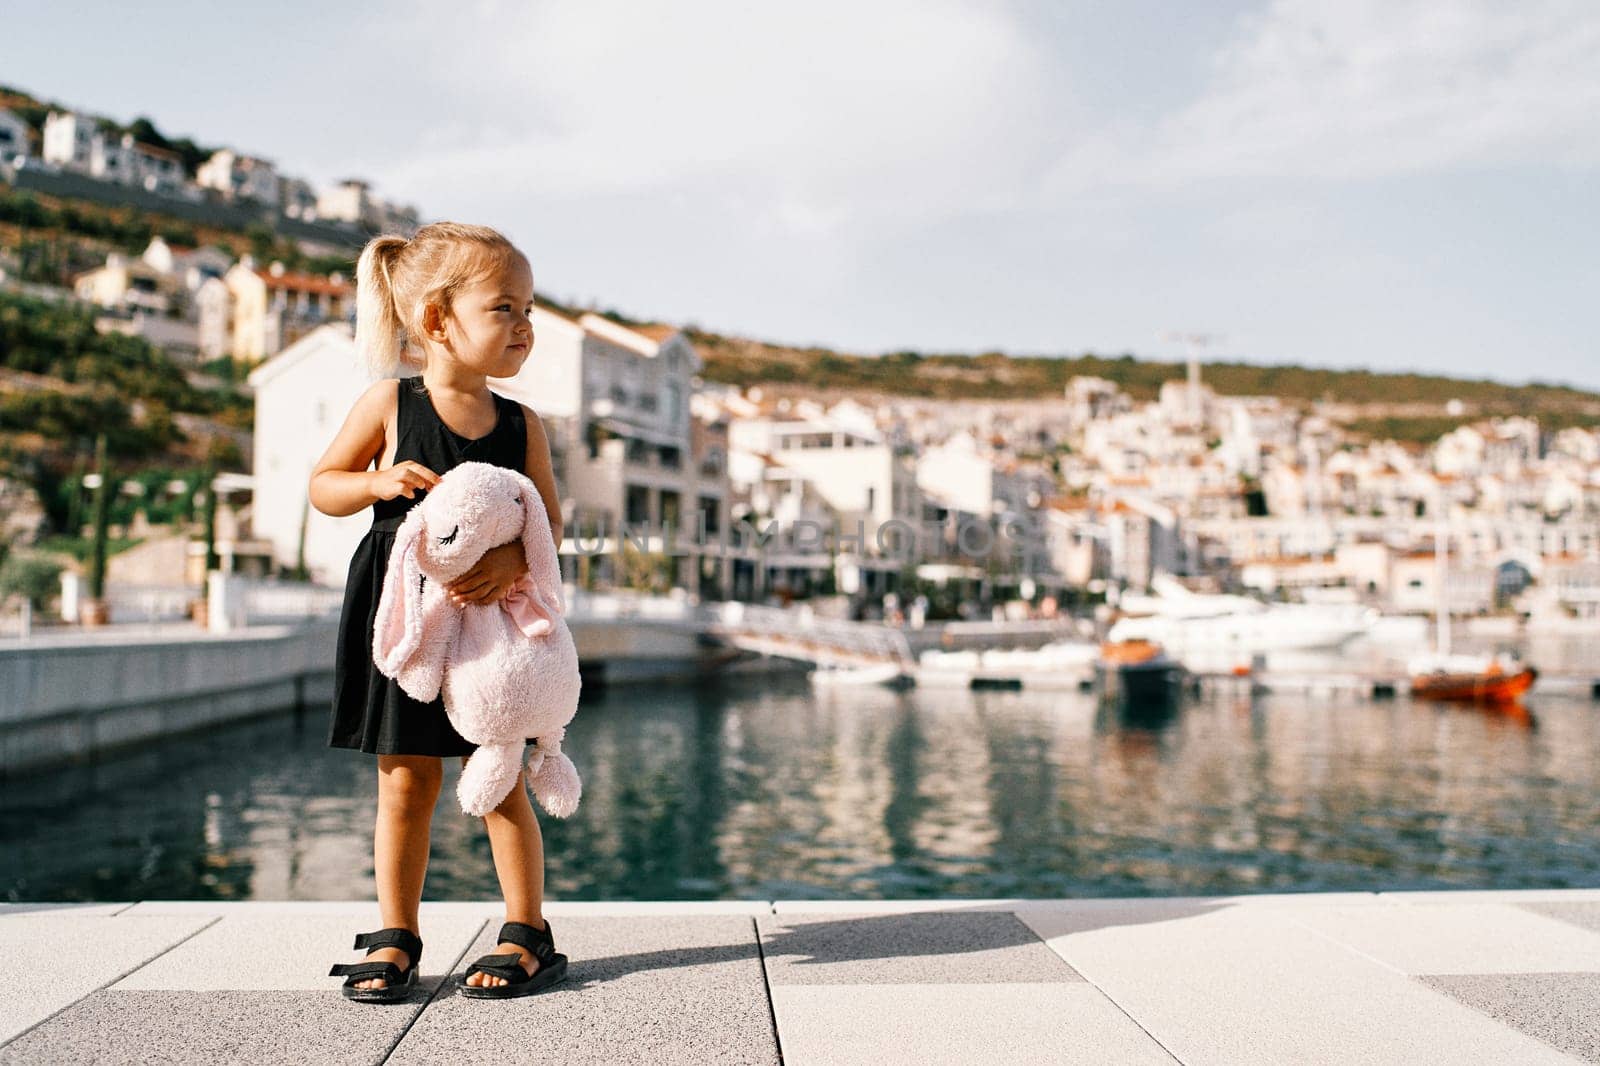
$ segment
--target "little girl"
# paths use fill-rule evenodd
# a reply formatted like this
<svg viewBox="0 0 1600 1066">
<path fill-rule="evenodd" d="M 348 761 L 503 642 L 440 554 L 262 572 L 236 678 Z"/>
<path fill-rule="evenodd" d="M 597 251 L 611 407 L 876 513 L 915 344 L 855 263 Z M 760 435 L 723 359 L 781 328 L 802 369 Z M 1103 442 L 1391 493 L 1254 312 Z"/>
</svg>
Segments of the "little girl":
<svg viewBox="0 0 1600 1066">
<path fill-rule="evenodd" d="M 562 539 L 561 514 L 546 437 L 540 419 L 526 407 L 490 392 L 486 380 L 516 375 L 532 348 L 533 277 L 527 259 L 502 235 L 487 227 L 435 222 L 411 237 L 381 236 L 367 244 L 357 264 L 356 348 L 378 381 L 359 398 L 310 477 L 309 501 L 326 515 L 346 516 L 371 506 L 374 520 L 350 563 L 338 639 L 330 745 L 378 755 L 378 810 L 373 844 L 377 893 L 384 930 L 357 936 L 355 947 L 369 949 L 366 963 L 333 966 L 330 976 L 345 976 L 345 997 L 364 1002 L 403 1001 L 415 987 L 422 950 L 418 913 L 429 852 L 430 821 L 442 783 L 444 756 L 470 757 L 474 747 L 451 727 L 440 698 L 420 704 L 375 668 L 372 655 L 374 618 L 396 532 L 406 513 L 445 471 L 464 461 L 490 462 L 526 473 L 543 498 L 557 546 Z M 542 917 L 543 859 L 540 830 L 521 777 L 503 803 L 484 818 L 507 910 L 497 954 L 480 958 L 460 981 L 463 995 L 498 998 L 526 995 L 560 981 L 567 968 Z M 449 589 L 458 604 L 497 602 L 527 569 L 520 542 L 493 548 Z M 393 377 L 408 368 L 421 376 Z"/>
</svg>

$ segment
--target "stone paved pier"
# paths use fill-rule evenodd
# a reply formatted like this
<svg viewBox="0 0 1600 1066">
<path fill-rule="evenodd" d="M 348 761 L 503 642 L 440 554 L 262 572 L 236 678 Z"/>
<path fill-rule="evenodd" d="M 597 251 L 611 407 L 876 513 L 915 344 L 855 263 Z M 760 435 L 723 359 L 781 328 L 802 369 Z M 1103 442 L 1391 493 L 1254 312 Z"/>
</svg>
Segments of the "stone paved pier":
<svg viewBox="0 0 1600 1066">
<path fill-rule="evenodd" d="M 379 926 L 371 902 L 26 904 L 0 905 L 0 1063 L 424 1063 L 457 1062 L 864 1064 L 928 1063 L 1247 1064 L 1600 1063 L 1600 890 L 1565 891 L 1443 892 L 1063 901 L 551 903 L 545 912 L 571 965 L 568 982 L 547 994 L 502 1003 L 463 999 L 446 979 L 491 947 L 501 914 L 495 903 L 424 903 L 423 987 L 406 1005 L 374 1006 L 346 1002 L 326 969 L 360 955 L 347 949 L 354 933 Z"/>
</svg>

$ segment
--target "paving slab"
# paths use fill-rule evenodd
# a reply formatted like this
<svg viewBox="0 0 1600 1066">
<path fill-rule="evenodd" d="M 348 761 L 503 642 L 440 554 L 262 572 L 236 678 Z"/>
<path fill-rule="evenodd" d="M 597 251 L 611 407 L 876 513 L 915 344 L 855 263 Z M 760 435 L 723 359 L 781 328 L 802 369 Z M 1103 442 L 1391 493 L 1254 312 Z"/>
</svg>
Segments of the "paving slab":
<svg viewBox="0 0 1600 1066">
<path fill-rule="evenodd" d="M 1159 905 L 1180 902 L 1186 906 L 1201 904 L 1211 905 L 1289 906 L 1324 905 L 1331 903 L 1361 904 L 1378 901 L 1378 894 L 1371 892 L 1340 892 L 1336 893 L 1278 893 L 1237 896 L 1198 897 L 1110 897 L 1075 899 L 1004 898 L 986 899 L 840 900 L 775 900 L 771 905 L 772 912 L 778 914 L 889 914 L 925 912 L 976 911 L 1019 912 L 1026 909 L 1078 909 L 1106 907 L 1119 909 L 1142 904 Z"/>
<path fill-rule="evenodd" d="M 765 988 L 753 918 L 739 915 L 559 917 L 546 914 L 559 950 L 570 957 L 568 980 L 547 992 L 509 1001 L 468 1000 L 447 984 L 396 1048 L 390 1063 L 553 1061 L 564 1064 L 665 1063 L 732 1063 L 777 1066 L 780 1060 Z M 463 973 L 472 959 L 493 951 L 499 924 L 490 924 L 465 955 L 456 973 Z"/>
<path fill-rule="evenodd" d="M 379 1064 L 425 1005 L 426 993 L 418 992 L 407 1003 L 390 1005 L 354 1004 L 335 991 L 244 991 L 106 990 L 83 1000 L 0 1049 L 0 1064 L 7 1066 L 48 1066 L 91 1063 L 130 1063 L 190 1066 L 200 1063 L 247 1063 L 253 1066 L 304 1066 L 308 1064 Z"/>
<path fill-rule="evenodd" d="M 116 915 L 117 905 L 78 907 L 51 906 L 39 908 L 13 907 L 0 911 L 0 1030 L 0 1041 L 10 1039 L 186 940 L 217 919 L 201 915 L 130 917 Z"/>
<path fill-rule="evenodd" d="M 49 911 L 68 912 L 84 916 L 111 916 L 125 911 L 135 905 L 131 903 L 104 902 L 100 903 L 71 903 L 40 902 L 36 903 L 0 903 L 0 916 L 41 913 Z"/>
<path fill-rule="evenodd" d="M 1378 894 L 1385 903 L 1440 903 L 1497 902 L 1502 903 L 1600 901 L 1600 888 L 1579 888 L 1573 889 L 1470 889 L 1387 891 Z"/>
<path fill-rule="evenodd" d="M 785 1066 L 896 1066 L 900 1064 L 966 1066 L 976 1063 L 1039 1064 L 1083 1064 L 1087 1066 L 1171 1066 L 1177 1061 L 1103 995 L 1083 982 L 1040 984 L 793 985 L 772 987 L 772 999 L 779 1023 Z"/>
<path fill-rule="evenodd" d="M 1600 897 L 1593 900 L 1580 898 L 1566 901 L 1516 903 L 1521 908 L 1543 916 L 1568 923 L 1591 932 L 1600 933 Z"/>
<path fill-rule="evenodd" d="M 297 916 L 311 914 L 331 915 L 339 914 L 376 921 L 378 914 L 376 904 L 371 901 L 250 901 L 220 900 L 214 901 L 159 900 L 155 901 L 141 901 L 128 907 L 123 913 L 135 915 L 170 914 L 202 914 L 216 917 L 238 914 Z"/>
<path fill-rule="evenodd" d="M 1600 1064 L 1600 974 L 1588 973 L 1570 974 L 1536 973 L 1526 974 L 1453 975 L 1421 978 L 1426 984 L 1529 1035 L 1542 1040 L 1582 1061 Z"/>
<path fill-rule="evenodd" d="M 546 901 L 543 908 L 546 917 L 572 916 L 577 917 L 594 916 L 739 915 L 750 916 L 771 914 L 772 904 L 767 900 L 747 901 Z M 495 904 L 503 909 L 504 904 Z"/>
<path fill-rule="evenodd" d="M 1465 974 L 1600 971 L 1600 935 L 1525 908 L 1501 903 L 1440 903 L 1360 908 L 1332 907 L 1308 908 L 1294 913 L 1296 920 L 1347 947 L 1406 974 Z"/>
<path fill-rule="evenodd" d="M 778 914 L 822 914 L 845 915 L 917 913 L 921 912 L 978 911 L 1013 912 L 1018 906 L 1030 903 L 1049 906 L 1053 901 L 1031 901 L 1019 899 L 918 899 L 914 900 L 778 900 L 771 903 L 770 912 Z"/>
<path fill-rule="evenodd" d="M 287 917 L 281 912 L 232 911 L 217 919 L 201 933 L 115 983 L 114 990 L 222 991 L 226 990 L 337 991 L 341 979 L 326 976 L 333 963 L 360 963 L 365 953 L 350 947 L 357 933 L 375 930 L 381 925 L 374 913 L 363 923 L 346 914 L 310 912 Z M 437 913 L 424 909 L 420 921 L 424 950 L 419 980 L 435 982 L 450 969 L 485 925 L 482 916 L 468 913 Z"/>
<path fill-rule="evenodd" d="M 822 915 L 776 915 L 756 919 L 770 985 L 965 984 L 1014 983 L 1018 984 L 1079 982 L 1083 979 L 1044 944 L 1030 928 L 1011 913 L 959 912 Z"/>
<path fill-rule="evenodd" d="M 1302 910 L 1270 907 L 1218 906 L 1175 900 L 1165 907 L 1096 908 L 1079 914 L 1067 909 L 1026 911 L 1019 914 L 1063 958 L 1179 1060 L 1191 1066 L 1248 1066 L 1252 1064 L 1334 1064 L 1516 1063 L 1522 1066 L 1572 1061 L 1553 1048 L 1301 925 Z"/>
</svg>

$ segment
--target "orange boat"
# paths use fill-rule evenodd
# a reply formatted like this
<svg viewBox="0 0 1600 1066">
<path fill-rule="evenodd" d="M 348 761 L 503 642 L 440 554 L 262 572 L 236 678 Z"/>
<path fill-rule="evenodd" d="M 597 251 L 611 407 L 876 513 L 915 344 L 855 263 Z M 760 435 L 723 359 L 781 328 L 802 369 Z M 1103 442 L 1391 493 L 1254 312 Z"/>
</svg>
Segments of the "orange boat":
<svg viewBox="0 0 1600 1066">
<path fill-rule="evenodd" d="M 1530 690 L 1539 674 L 1535 668 L 1518 664 L 1507 664 L 1497 657 L 1479 667 L 1475 664 L 1466 664 L 1469 669 L 1451 668 L 1454 664 L 1441 664 L 1441 668 L 1413 675 L 1411 682 L 1411 695 L 1421 699 L 1496 705 L 1513 703 Z"/>
<path fill-rule="evenodd" d="M 1136 639 L 1121 641 L 1107 641 L 1102 643 L 1100 649 L 1101 661 L 1109 666 L 1122 666 L 1139 665 L 1155 659 L 1163 653 L 1161 646 L 1151 641 Z"/>
</svg>

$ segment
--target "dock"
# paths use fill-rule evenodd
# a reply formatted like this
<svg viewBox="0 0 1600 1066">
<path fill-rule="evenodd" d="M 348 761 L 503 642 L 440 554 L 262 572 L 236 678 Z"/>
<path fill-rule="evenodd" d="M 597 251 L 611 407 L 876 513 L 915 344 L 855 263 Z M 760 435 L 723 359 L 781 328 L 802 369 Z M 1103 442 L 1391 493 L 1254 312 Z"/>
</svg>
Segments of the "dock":
<svg viewBox="0 0 1600 1066">
<path fill-rule="evenodd" d="M 1190 674 L 1192 681 L 1202 692 L 1235 693 L 1297 694 L 1312 698 L 1352 697 L 1378 700 L 1411 695 L 1411 679 L 1406 675 L 1359 672 L 1330 672 L 1260 671 L 1242 674 L 1199 672 Z M 1600 700 L 1600 679 L 1579 675 L 1541 675 L 1535 685 L 1532 695 L 1558 695 Z"/>
<path fill-rule="evenodd" d="M 0 1063 L 413 1063 L 468 1062 L 847 1064 L 1269 1064 L 1600 1063 L 1600 888 L 1545 891 L 1430 891 L 1192 898 L 879 902 L 782 900 L 685 903 L 551 902 L 545 910 L 559 949 L 571 958 L 568 980 L 546 994 L 502 1003 L 465 999 L 451 978 L 491 947 L 502 913 L 494 901 L 424 903 L 422 985 L 409 1002 L 380 1007 L 346 1002 L 326 968 L 355 958 L 353 935 L 379 927 L 372 902 L 144 902 L 0 905 Z"/>
</svg>

